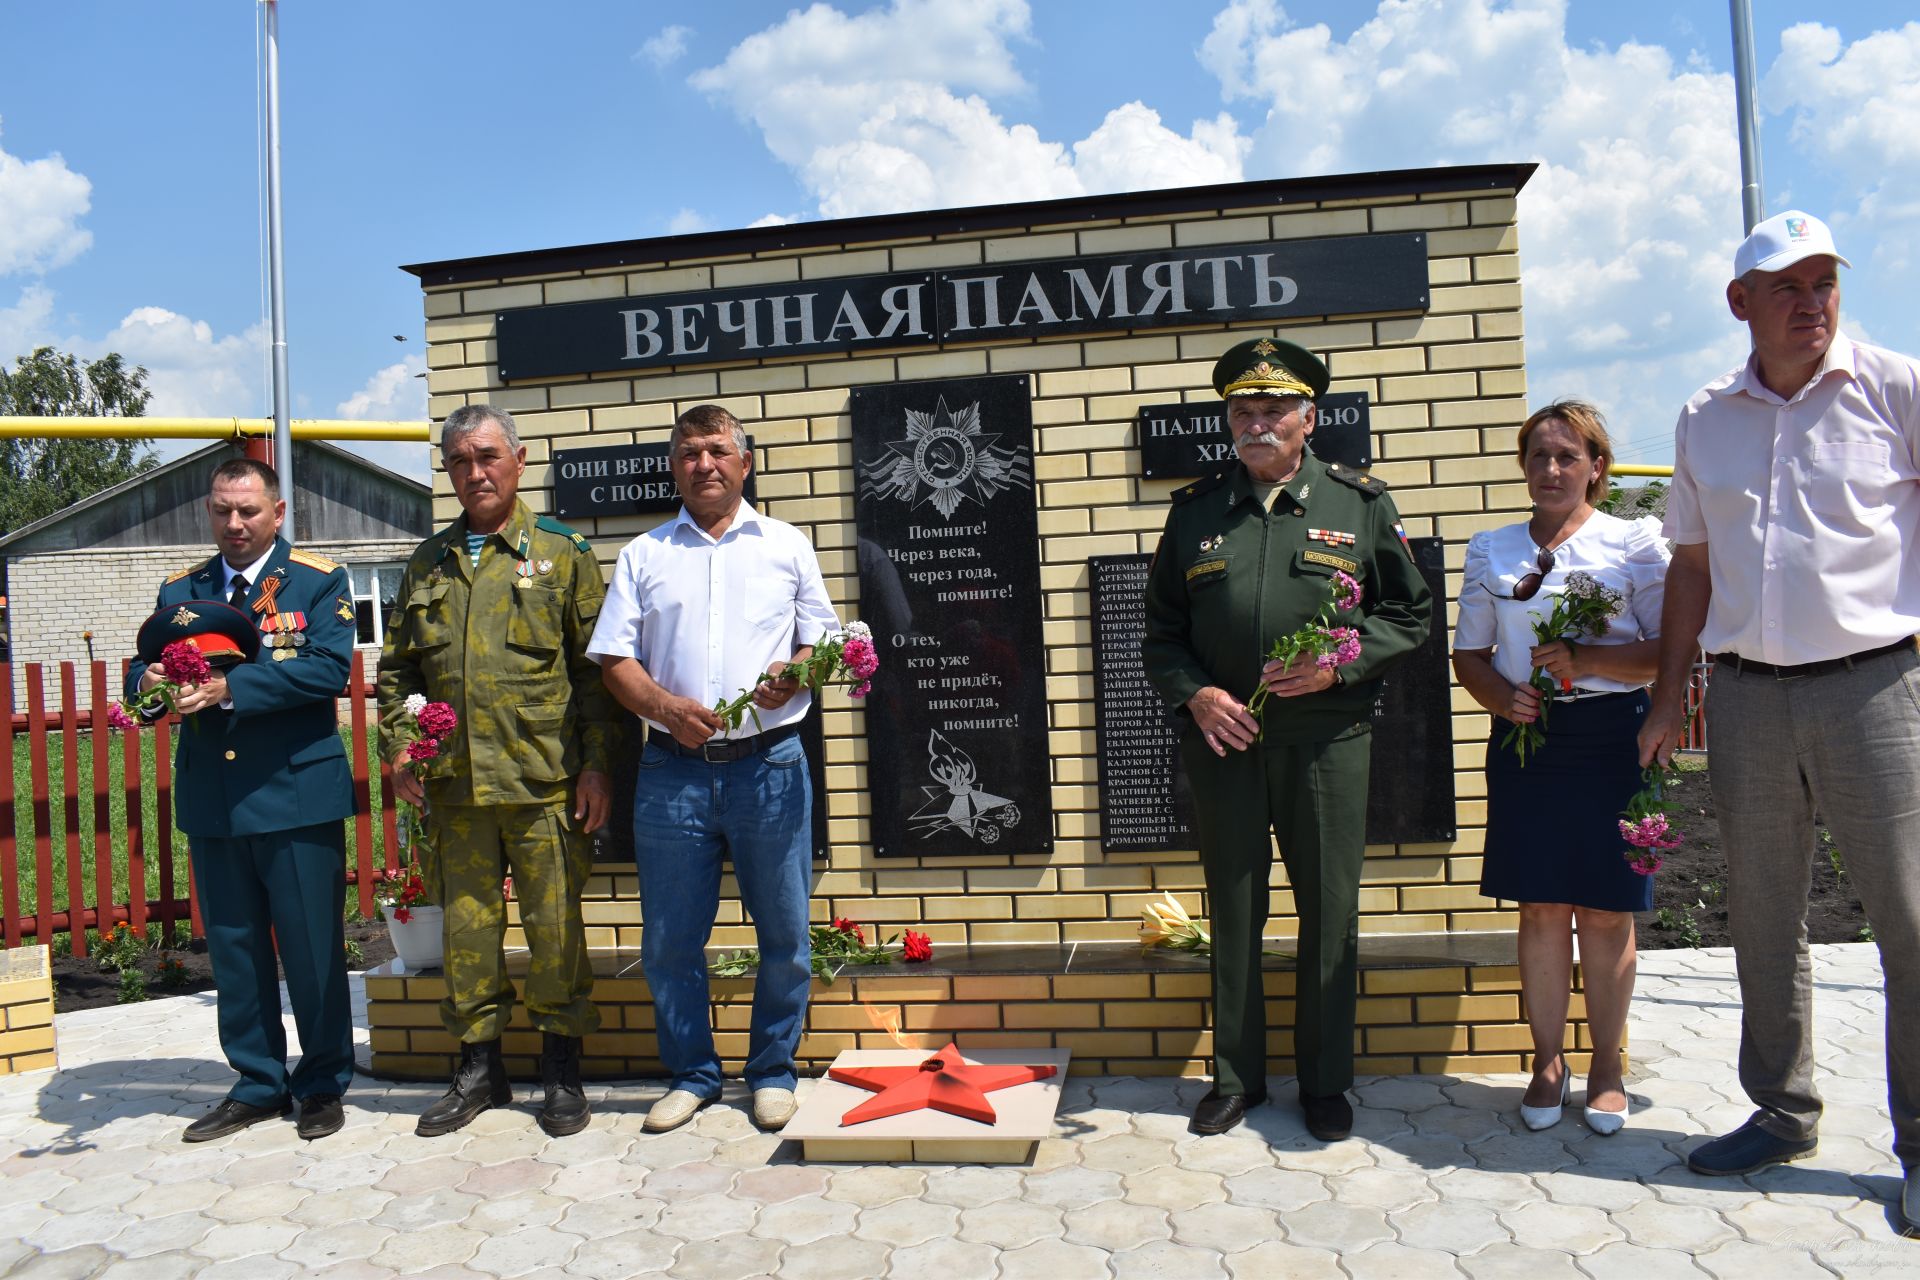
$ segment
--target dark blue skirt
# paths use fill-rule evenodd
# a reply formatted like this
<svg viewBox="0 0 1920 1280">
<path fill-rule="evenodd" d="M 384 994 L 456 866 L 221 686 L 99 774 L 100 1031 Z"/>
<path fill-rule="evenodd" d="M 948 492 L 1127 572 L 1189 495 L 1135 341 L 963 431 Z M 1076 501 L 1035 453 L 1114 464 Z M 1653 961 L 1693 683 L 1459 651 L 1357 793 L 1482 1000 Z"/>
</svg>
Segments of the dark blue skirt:
<svg viewBox="0 0 1920 1280">
<path fill-rule="evenodd" d="M 1643 690 L 1552 704 L 1545 739 L 1522 769 L 1513 748 L 1500 746 L 1513 724 L 1495 715 L 1487 750 L 1488 823 L 1480 891 L 1487 896 L 1514 902 L 1564 903 L 1600 910 L 1638 912 L 1652 909 L 1652 879 L 1629 868 L 1618 824 L 1631 797 L 1642 787 L 1636 737 L 1649 708 L 1649 695 Z"/>
</svg>

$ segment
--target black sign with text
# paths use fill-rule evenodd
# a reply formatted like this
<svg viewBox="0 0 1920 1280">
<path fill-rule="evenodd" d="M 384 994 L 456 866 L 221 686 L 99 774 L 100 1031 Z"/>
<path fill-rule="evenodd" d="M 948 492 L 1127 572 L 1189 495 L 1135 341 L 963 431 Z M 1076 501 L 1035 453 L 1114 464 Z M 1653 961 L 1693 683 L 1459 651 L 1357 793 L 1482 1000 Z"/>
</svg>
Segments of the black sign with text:
<svg viewBox="0 0 1920 1280">
<path fill-rule="evenodd" d="M 664 442 L 553 450 L 552 464 L 555 516 L 563 519 L 644 514 L 674 511 L 681 505 L 670 467 L 670 446 Z M 754 502 L 757 467 L 747 475 L 743 491 L 746 501 Z"/>
<path fill-rule="evenodd" d="M 1054 844 L 1029 378 L 1021 375 L 862 387 L 851 392 L 861 617 L 872 628 L 882 665 L 866 703 L 871 839 L 876 856 L 1046 853 Z"/>
<path fill-rule="evenodd" d="M 1176 479 L 1209 475 L 1236 456 L 1225 421 L 1226 404 L 1218 400 L 1141 406 L 1137 415 L 1143 479 Z M 1362 469 L 1372 466 L 1369 399 L 1366 392 L 1329 393 L 1317 400 L 1317 422 L 1308 446 L 1317 458 Z"/>
<path fill-rule="evenodd" d="M 1290 317 L 1425 311 L 1430 302 L 1426 236 L 1416 232 L 1152 250 L 1120 255 L 988 264 L 936 272 L 822 279 L 560 304 L 497 313 L 498 371 L 503 380 L 756 359 L 782 359 L 869 349 L 936 345 L 987 339 L 1038 339 L 1094 332 L 1233 323 Z"/>
<path fill-rule="evenodd" d="M 1178 719 L 1146 682 L 1139 648 L 1146 623 L 1142 598 L 1151 556 L 1091 557 L 1093 650 L 1102 850 L 1107 853 L 1195 849 L 1197 845 L 1191 789 L 1178 755 Z M 1443 539 L 1433 537 L 1410 539 L 1414 559 L 1433 594 L 1437 624 L 1421 647 L 1387 673 L 1373 711 L 1366 839 L 1369 844 L 1447 841 L 1456 835 L 1450 699 L 1445 628 Z"/>
</svg>

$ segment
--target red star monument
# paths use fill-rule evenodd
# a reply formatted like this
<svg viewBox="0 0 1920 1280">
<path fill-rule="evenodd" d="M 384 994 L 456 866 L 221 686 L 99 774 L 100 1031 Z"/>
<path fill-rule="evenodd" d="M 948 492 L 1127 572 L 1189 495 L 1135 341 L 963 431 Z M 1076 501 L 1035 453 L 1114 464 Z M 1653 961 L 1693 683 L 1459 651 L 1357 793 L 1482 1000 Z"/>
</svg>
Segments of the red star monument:
<svg viewBox="0 0 1920 1280">
<path fill-rule="evenodd" d="M 875 1092 L 876 1096 L 844 1113 L 842 1127 L 925 1108 L 936 1110 L 991 1125 L 998 1118 L 985 1093 L 1053 1076 L 1057 1069 L 1050 1065 L 986 1065 L 966 1063 L 952 1042 L 918 1065 L 830 1068 L 828 1078 Z"/>
</svg>

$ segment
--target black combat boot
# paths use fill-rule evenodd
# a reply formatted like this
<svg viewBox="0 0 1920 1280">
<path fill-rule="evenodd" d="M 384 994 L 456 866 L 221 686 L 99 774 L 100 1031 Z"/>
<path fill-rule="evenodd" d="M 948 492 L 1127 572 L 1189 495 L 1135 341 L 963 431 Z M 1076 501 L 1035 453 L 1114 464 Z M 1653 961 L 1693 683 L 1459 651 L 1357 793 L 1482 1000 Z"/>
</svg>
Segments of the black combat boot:
<svg viewBox="0 0 1920 1280">
<path fill-rule="evenodd" d="M 590 1117 L 590 1109 L 580 1082 L 581 1038 L 545 1032 L 541 1064 L 545 1096 L 538 1122 L 544 1131 L 554 1137 L 570 1135 L 586 1127 Z"/>
<path fill-rule="evenodd" d="M 417 1136 L 437 1136 L 458 1130 L 466 1126 L 481 1112 L 489 1108 L 508 1105 L 512 1100 L 512 1093 L 500 1052 L 499 1040 L 461 1045 L 461 1059 L 448 1092 L 422 1115 L 416 1127 Z"/>
</svg>

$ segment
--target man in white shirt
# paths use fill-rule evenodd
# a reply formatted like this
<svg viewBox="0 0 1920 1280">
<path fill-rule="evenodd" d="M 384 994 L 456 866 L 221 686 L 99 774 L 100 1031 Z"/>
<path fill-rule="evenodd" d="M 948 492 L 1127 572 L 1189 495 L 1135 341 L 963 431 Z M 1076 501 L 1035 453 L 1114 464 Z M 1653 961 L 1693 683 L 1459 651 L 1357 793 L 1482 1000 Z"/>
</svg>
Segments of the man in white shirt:
<svg viewBox="0 0 1920 1280">
<path fill-rule="evenodd" d="M 672 1088 L 649 1112 L 644 1127 L 657 1133 L 682 1125 L 721 1094 L 721 1069 L 711 1034 L 705 948 L 716 915 L 723 856 L 730 856 L 759 949 L 745 1079 L 753 1091 L 753 1117 L 765 1130 L 783 1127 L 795 1109 L 793 1058 L 804 1023 L 811 976 L 809 937 L 811 783 L 798 728 L 811 699 L 796 680 L 762 679 L 805 657 L 837 623 L 812 545 L 798 529 L 760 513 L 742 499 L 752 460 L 740 422 L 719 405 L 699 405 L 680 415 L 671 438 L 671 468 L 684 506 L 676 518 L 639 537 L 623 549 L 588 651 L 602 662 L 606 688 L 649 725 L 635 792 L 635 855 L 645 918 L 641 958 L 654 1003 L 661 1058 L 672 1075 Z M 751 687 L 756 714 L 730 733 L 712 707 Z"/>
<path fill-rule="evenodd" d="M 1907 1174 L 1902 1210 L 1910 1228 L 1920 1221 L 1920 922 L 1920 660 L 1912 638 L 1920 628 L 1920 564 L 1910 552 L 1920 531 L 1920 361 L 1847 339 L 1837 328 L 1840 256 L 1825 225 L 1792 210 L 1758 224 L 1737 253 L 1727 302 L 1752 335 L 1751 359 L 1698 392 L 1681 412 L 1664 532 L 1677 543 L 1666 583 L 1661 671 L 1641 740 L 1643 760 L 1666 760 L 1679 741 L 1689 666 L 1697 641 L 1714 655 L 1712 784 L 1729 857 L 1729 911 L 1744 1006 L 1739 1075 L 1758 1110 L 1744 1126 L 1689 1153 L 1695 1172 L 1731 1175 L 1813 1155 L 1822 1103 L 1813 1083 L 1811 983 L 1804 925 L 1816 813 L 1833 834 L 1880 944 L 1887 999 L 1886 1041 L 1894 1151 Z"/>
</svg>

